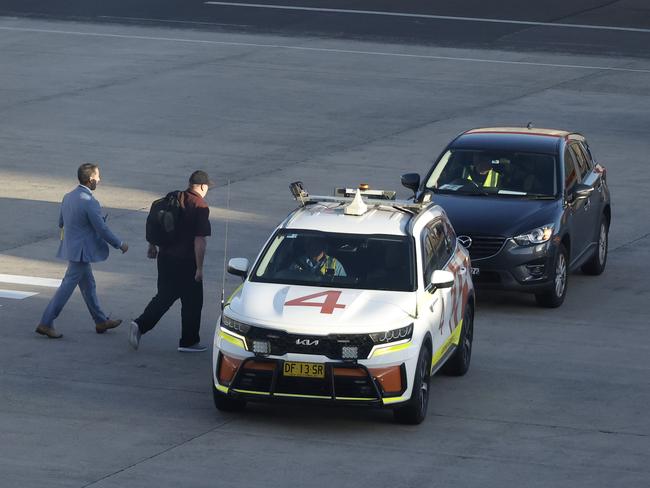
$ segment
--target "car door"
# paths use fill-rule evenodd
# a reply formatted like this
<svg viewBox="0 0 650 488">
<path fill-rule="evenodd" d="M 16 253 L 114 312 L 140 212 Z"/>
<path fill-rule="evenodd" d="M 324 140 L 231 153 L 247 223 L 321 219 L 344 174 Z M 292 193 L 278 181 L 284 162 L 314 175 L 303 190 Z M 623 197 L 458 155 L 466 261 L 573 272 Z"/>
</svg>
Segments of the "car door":
<svg viewBox="0 0 650 488">
<path fill-rule="evenodd" d="M 451 304 L 451 299 L 453 288 L 439 289 L 434 289 L 431 284 L 432 273 L 437 269 L 444 269 L 450 257 L 449 242 L 446 235 L 444 223 L 440 218 L 431 221 L 423 229 L 421 241 L 423 261 L 422 270 L 425 289 L 424 301 L 422 311 L 427 317 L 432 335 L 434 357 L 452 333 L 449 324 L 452 315 Z"/>
<path fill-rule="evenodd" d="M 571 256 L 571 261 L 574 261 L 582 257 L 594 240 L 596 233 L 597 219 L 599 216 L 598 193 L 595 193 L 598 176 L 590 167 L 584 150 L 577 141 L 569 143 L 569 150 L 574 159 L 578 173 L 578 182 L 594 190 L 587 198 L 577 198 L 574 194 L 574 204 L 575 208 L 574 217 L 576 232 L 572 234 L 572 239 L 576 239 L 580 244 Z"/>
<path fill-rule="evenodd" d="M 587 232 L 591 231 L 591 237 L 588 241 L 588 244 L 598 242 L 600 218 L 604 204 L 603 183 L 603 176 L 601 172 L 596 171 L 594 162 L 588 149 L 584 143 L 578 142 L 575 147 L 581 152 L 587 168 L 586 176 L 582 179 L 584 184 L 594 189 L 589 199 L 589 203 L 586 210 L 588 225 Z"/>
<path fill-rule="evenodd" d="M 564 161 L 564 176 L 565 206 L 567 225 L 570 236 L 570 247 L 572 248 L 567 250 L 570 256 L 570 261 L 574 260 L 576 256 L 579 256 L 584 249 L 587 243 L 586 234 L 586 225 L 587 219 L 583 218 L 585 201 L 576 198 L 576 188 L 582 179 L 575 155 L 568 144 L 565 148 L 563 157 Z"/>
</svg>

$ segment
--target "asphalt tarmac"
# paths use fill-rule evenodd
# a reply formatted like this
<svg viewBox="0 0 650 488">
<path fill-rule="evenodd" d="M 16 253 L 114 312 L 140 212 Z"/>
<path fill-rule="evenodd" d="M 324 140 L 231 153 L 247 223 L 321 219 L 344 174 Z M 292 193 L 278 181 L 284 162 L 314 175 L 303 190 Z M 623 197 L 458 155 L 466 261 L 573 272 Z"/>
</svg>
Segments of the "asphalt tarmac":
<svg viewBox="0 0 650 488">
<path fill-rule="evenodd" d="M 180 26 L 196 29 L 269 34 L 323 36 L 330 38 L 374 40 L 382 42 L 421 43 L 452 47 L 502 49 L 518 51 L 546 51 L 599 55 L 605 53 L 613 55 L 648 57 L 649 53 L 647 37 L 650 32 L 650 6 L 646 0 L 546 0 L 542 2 L 466 0 L 438 2 L 427 0 L 293 0 L 217 1 L 195 0 L 105 0 L 83 1 L 57 0 L 0 0 L 0 15 L 14 15 L 125 24 Z"/>
<path fill-rule="evenodd" d="M 288 486 L 641 487 L 650 479 L 650 319 L 650 243 L 649 196 L 650 63 L 645 54 L 629 52 L 625 41 L 599 53 L 598 42 L 583 50 L 481 46 L 461 48 L 414 38 L 406 42 L 352 35 L 333 36 L 289 29 L 173 26 L 168 22 L 104 22 L 76 11 L 42 11 L 42 2 L 19 2 L 32 10 L 0 18 L 0 467 L 0 487 L 284 487 Z M 103 308 L 127 322 L 139 314 L 155 290 L 155 264 L 145 258 L 144 223 L 151 200 L 183 185 L 192 169 L 205 168 L 219 185 L 208 194 L 213 232 L 208 244 L 202 338 L 209 345 L 218 315 L 227 220 L 229 239 L 226 255 L 253 258 L 274 226 L 294 207 L 287 183 L 301 179 L 311 193 L 328 193 L 336 186 L 368 182 L 373 187 L 399 190 L 399 174 L 412 171 L 424 172 L 447 141 L 467 127 L 525 123 L 537 126 L 575 129 L 586 135 L 596 159 L 606 167 L 614 205 L 608 268 L 602 276 L 571 275 L 566 303 L 558 310 L 537 309 L 531 296 L 481 292 L 476 315 L 474 353 L 470 372 L 464 378 L 434 377 L 429 415 L 420 427 L 394 425 L 390 411 L 315 407 L 302 404 L 252 405 L 242 414 L 219 414 L 211 402 L 209 353 L 184 355 L 176 351 L 181 310 L 175 305 L 135 352 L 127 346 L 127 326 L 97 336 L 79 293 L 75 293 L 55 325 L 66 336 L 54 342 L 32 332 L 55 288 L 32 278 L 61 279 L 66 264 L 54 258 L 58 240 L 57 220 L 61 196 L 75 186 L 76 167 L 83 161 L 99 161 L 103 178 L 96 193 L 115 232 L 132 245 L 127 255 L 116 252 L 94 269 Z M 606 24 L 648 29 L 639 16 L 601 18 Z M 623 11 L 644 7 L 630 0 L 603 7 Z M 544 10 L 524 17 L 535 22 L 556 21 Z M 8 275 L 30 277 L 32 284 L 11 283 Z M 238 285 L 238 279 L 226 277 L 226 294 Z M 18 2 L 1 1 L 2 11 L 19 8 Z M 650 33 L 620 31 L 644 39 L 647 47 Z M 194 19 L 189 5 L 179 20 Z M 532 38 L 548 36 L 541 25 Z M 509 14 L 495 6 L 493 18 Z M 428 9 L 436 14 L 468 14 Z"/>
</svg>

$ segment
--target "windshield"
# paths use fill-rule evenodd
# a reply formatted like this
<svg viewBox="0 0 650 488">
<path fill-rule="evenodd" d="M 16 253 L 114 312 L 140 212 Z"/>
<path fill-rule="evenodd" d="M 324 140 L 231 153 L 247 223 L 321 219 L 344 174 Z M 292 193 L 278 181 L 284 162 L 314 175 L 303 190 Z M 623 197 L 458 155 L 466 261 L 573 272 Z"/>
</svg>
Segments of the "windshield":
<svg viewBox="0 0 650 488">
<path fill-rule="evenodd" d="M 453 150 L 447 151 L 436 164 L 426 184 L 426 188 L 438 193 L 452 193 L 468 195 L 492 195 L 508 197 L 553 198 L 557 193 L 556 159 L 553 155 L 513 151 Z"/>
<path fill-rule="evenodd" d="M 333 234 L 314 231 L 290 229 L 280 229 L 268 244 L 250 277 L 251 281 L 271 283 L 350 288 L 375 290 L 414 291 L 413 240 L 407 236 L 375 235 Z"/>
</svg>

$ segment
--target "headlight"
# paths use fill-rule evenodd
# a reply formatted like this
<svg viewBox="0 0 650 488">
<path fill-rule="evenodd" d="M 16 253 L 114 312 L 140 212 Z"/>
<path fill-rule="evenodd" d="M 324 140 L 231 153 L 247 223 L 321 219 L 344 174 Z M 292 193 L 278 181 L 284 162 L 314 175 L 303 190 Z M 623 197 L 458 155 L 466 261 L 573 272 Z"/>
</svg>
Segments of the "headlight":
<svg viewBox="0 0 650 488">
<path fill-rule="evenodd" d="M 553 233 L 554 224 L 547 224 L 520 235 L 513 237 L 514 241 L 519 245 L 523 246 L 536 244 L 540 244 L 548 241 L 551 237 Z"/>
<path fill-rule="evenodd" d="M 238 333 L 244 335 L 250 331 L 251 327 L 250 325 L 237 321 L 231 318 L 224 314 L 222 314 L 222 318 L 221 323 L 222 326 L 227 329 Z"/>
<path fill-rule="evenodd" d="M 373 333 L 369 334 L 372 340 L 376 344 L 381 344 L 399 341 L 412 338 L 413 329 L 413 324 L 404 327 L 383 332 Z"/>
</svg>

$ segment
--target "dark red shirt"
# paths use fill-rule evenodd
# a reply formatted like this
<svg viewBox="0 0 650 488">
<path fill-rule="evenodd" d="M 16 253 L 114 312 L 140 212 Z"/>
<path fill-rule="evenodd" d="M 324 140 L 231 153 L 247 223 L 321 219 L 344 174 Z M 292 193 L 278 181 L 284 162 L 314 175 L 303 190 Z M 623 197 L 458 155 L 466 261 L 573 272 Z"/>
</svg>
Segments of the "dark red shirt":
<svg viewBox="0 0 650 488">
<path fill-rule="evenodd" d="M 179 197 L 180 205 L 183 210 L 179 228 L 179 232 L 180 238 L 178 242 L 170 246 L 160 247 L 160 254 L 187 259 L 195 259 L 194 246 L 194 238 L 198 236 L 211 236 L 211 226 L 209 220 L 209 207 L 204 199 L 198 194 L 189 189 L 182 192 Z"/>
</svg>

